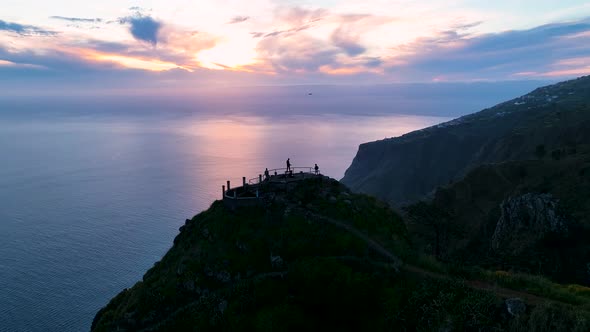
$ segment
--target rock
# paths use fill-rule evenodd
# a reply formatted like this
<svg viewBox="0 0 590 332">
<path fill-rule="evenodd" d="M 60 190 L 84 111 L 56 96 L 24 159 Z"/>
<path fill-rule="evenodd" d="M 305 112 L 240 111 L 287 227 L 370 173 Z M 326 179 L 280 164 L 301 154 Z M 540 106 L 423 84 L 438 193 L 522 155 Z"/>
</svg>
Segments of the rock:
<svg viewBox="0 0 590 332">
<path fill-rule="evenodd" d="M 210 233 L 208 229 L 208 228 L 205 227 L 202 231 L 202 233 L 203 237 L 208 238 L 209 238 L 210 234 Z"/>
<path fill-rule="evenodd" d="M 510 298 L 505 301 L 507 310 L 512 316 L 518 316 L 525 313 L 526 311 L 526 305 L 522 299 L 518 298 Z"/>
<path fill-rule="evenodd" d="M 281 256 L 275 256 L 271 253 L 270 257 L 270 261 L 273 268 L 275 268 L 282 267 L 284 262 Z"/>
<path fill-rule="evenodd" d="M 525 248 L 529 247 L 545 237 L 549 233 L 560 233 L 564 234 L 568 232 L 567 222 L 564 217 L 556 213 L 558 201 L 550 194 L 543 194 L 529 193 L 520 196 L 512 197 L 501 203 L 501 216 L 497 223 L 495 231 L 492 237 L 492 246 L 493 250 L 510 251 L 515 254 L 521 253 Z"/>
<path fill-rule="evenodd" d="M 329 197 L 329 202 L 332 203 L 336 203 L 337 201 L 336 197 L 332 196 Z"/>
<path fill-rule="evenodd" d="M 244 244 L 238 241 L 237 240 L 235 244 L 237 248 L 240 252 L 244 253 L 248 251 L 248 247 Z"/>
<path fill-rule="evenodd" d="M 223 314 L 227 308 L 228 307 L 228 303 L 227 300 L 223 299 L 225 300 L 220 301 L 218 305 L 218 309 L 221 314 Z"/>
<path fill-rule="evenodd" d="M 352 206 L 352 202 L 349 200 L 345 200 L 343 201 L 346 205 L 351 206 Z"/>
<path fill-rule="evenodd" d="M 225 283 L 227 283 L 231 281 L 231 274 L 227 271 L 223 270 L 225 271 L 221 271 L 215 274 L 215 278 L 219 281 Z"/>
<path fill-rule="evenodd" d="M 185 280 L 183 283 L 183 288 L 191 292 L 195 290 L 195 284 L 193 280 Z"/>
</svg>

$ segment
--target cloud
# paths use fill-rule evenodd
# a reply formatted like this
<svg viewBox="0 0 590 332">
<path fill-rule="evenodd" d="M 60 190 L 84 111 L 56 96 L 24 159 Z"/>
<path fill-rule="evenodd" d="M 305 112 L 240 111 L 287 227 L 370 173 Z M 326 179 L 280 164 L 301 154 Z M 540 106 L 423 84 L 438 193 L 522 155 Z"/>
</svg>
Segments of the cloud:
<svg viewBox="0 0 590 332">
<path fill-rule="evenodd" d="M 264 38 L 275 37 L 283 35 L 287 36 L 316 27 L 317 23 L 322 20 L 328 12 L 322 9 L 310 10 L 297 7 L 282 8 L 282 7 L 277 10 L 276 16 L 277 15 L 275 24 L 284 27 L 289 27 L 287 28 L 279 29 L 269 32 L 250 32 L 253 38 Z"/>
<path fill-rule="evenodd" d="M 7 22 L 0 19 L 0 31 L 6 31 L 16 33 L 23 36 L 28 35 L 34 35 L 47 36 L 54 35 L 57 33 L 30 25 L 24 25 L 16 23 Z"/>
<path fill-rule="evenodd" d="M 364 72 L 377 73 L 383 62 L 380 57 L 374 54 L 367 55 L 367 47 L 362 43 L 364 34 L 382 25 L 392 22 L 396 18 L 363 14 L 345 14 L 335 13 L 325 10 L 310 10 L 297 8 L 281 8 L 277 11 L 275 25 L 284 28 L 270 32 L 251 32 L 252 38 L 261 38 L 257 47 L 259 58 L 264 62 L 271 65 L 277 72 L 340 74 L 350 75 Z M 323 36 L 316 33 L 322 31 Z"/>
<path fill-rule="evenodd" d="M 270 63 L 278 72 L 313 72 L 318 71 L 321 66 L 328 65 L 335 63 L 339 50 L 331 46 L 324 41 L 308 35 L 295 34 L 287 37 L 281 37 L 273 36 L 262 40 L 258 45 L 258 54 L 266 62 Z"/>
<path fill-rule="evenodd" d="M 100 18 L 80 18 L 74 17 L 54 16 L 50 16 L 51 19 L 66 21 L 74 23 L 101 23 L 103 20 Z"/>
<path fill-rule="evenodd" d="M 139 13 L 137 14 L 119 19 L 119 24 L 129 24 L 129 30 L 133 37 L 138 40 L 147 42 L 155 46 L 158 42 L 158 34 L 163 25 L 162 23 L 156 20 L 150 16 L 145 16 Z"/>
<path fill-rule="evenodd" d="M 523 75 L 534 76 L 543 77 L 542 73 L 550 70 L 555 73 L 572 73 L 571 62 L 567 71 L 560 70 L 566 67 L 561 60 L 586 56 L 590 55 L 590 20 L 549 24 L 525 30 L 514 30 L 473 36 L 461 30 L 442 31 L 433 37 L 419 39 L 412 43 L 392 50 L 399 55 L 393 55 L 387 59 L 389 73 L 395 73 L 401 76 L 422 79 L 441 77 L 458 80 L 483 78 L 490 79 L 504 79 Z"/>
<path fill-rule="evenodd" d="M 356 56 L 361 54 L 365 52 L 366 48 L 360 45 L 360 36 L 351 33 L 344 28 L 340 27 L 333 32 L 331 39 L 334 45 L 340 48 L 347 54 L 350 56 Z"/>
<path fill-rule="evenodd" d="M 250 17 L 248 16 L 235 16 L 227 23 L 230 24 L 234 24 L 244 22 L 250 19 Z"/>
</svg>

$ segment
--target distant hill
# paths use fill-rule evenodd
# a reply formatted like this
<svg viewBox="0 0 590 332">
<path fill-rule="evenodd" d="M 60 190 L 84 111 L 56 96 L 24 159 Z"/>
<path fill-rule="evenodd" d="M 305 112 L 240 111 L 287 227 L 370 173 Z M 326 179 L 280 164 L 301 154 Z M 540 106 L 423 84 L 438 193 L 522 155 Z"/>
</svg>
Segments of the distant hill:
<svg viewBox="0 0 590 332">
<path fill-rule="evenodd" d="M 342 182 L 357 192 L 369 193 L 395 205 L 416 201 L 432 192 L 437 187 L 461 179 L 469 171 L 483 164 L 519 160 L 535 159 L 535 153 L 539 148 L 549 154 L 556 149 L 590 143 L 590 75 L 576 79 L 537 89 L 526 95 L 470 115 L 395 138 L 362 144 L 351 165 L 346 172 Z"/>
</svg>

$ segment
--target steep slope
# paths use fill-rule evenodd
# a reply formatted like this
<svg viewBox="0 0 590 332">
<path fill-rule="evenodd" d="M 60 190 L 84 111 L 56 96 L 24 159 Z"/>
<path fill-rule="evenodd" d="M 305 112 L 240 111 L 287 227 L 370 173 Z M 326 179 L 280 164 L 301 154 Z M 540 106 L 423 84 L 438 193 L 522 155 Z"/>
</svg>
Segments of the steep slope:
<svg viewBox="0 0 590 332">
<path fill-rule="evenodd" d="M 575 148 L 564 148 L 554 151 L 552 155 L 536 160 L 507 162 L 480 166 L 469 173 L 462 180 L 437 190 L 430 204 L 419 203 L 409 207 L 408 212 L 424 216 L 424 210 L 436 211 L 440 217 L 436 225 L 424 218 L 410 218 L 413 222 L 407 225 L 416 242 L 430 254 L 438 243 L 437 257 L 444 260 L 496 269 L 521 271 L 544 275 L 561 282 L 572 282 L 590 285 L 590 185 L 590 146 L 580 144 Z"/>
<path fill-rule="evenodd" d="M 569 146 L 590 142 L 590 76 L 537 89 L 529 94 L 474 114 L 462 117 L 452 121 L 404 135 L 400 137 L 362 144 L 350 167 L 346 172 L 342 182 L 357 192 L 369 193 L 393 204 L 415 201 L 431 192 L 437 187 L 462 178 L 468 171 L 482 164 L 514 160 L 534 159 L 537 147 L 542 145 L 548 152 L 556 147 Z"/>
<path fill-rule="evenodd" d="M 120 293 L 104 308 L 98 312 L 92 325 L 92 331 L 294 331 L 469 330 L 492 331 L 504 330 L 585 331 L 590 327 L 590 294 L 556 285 L 548 286 L 560 290 L 558 298 L 500 287 L 492 283 L 479 280 L 463 281 L 444 272 L 427 270 L 407 263 L 417 257 L 408 243 L 406 230 L 400 217 L 390 210 L 387 205 L 363 194 L 354 194 L 334 180 L 319 177 L 301 182 L 289 191 L 274 188 L 263 206 L 231 210 L 220 201 L 213 203 L 210 209 L 186 221 L 169 252 L 135 286 Z"/>
<path fill-rule="evenodd" d="M 210 329 L 241 330 L 283 330 L 287 328 L 299 330 L 323 330 L 331 328 L 362 330 L 382 329 L 383 320 L 379 318 L 385 308 L 376 299 L 380 297 L 377 291 L 395 279 L 398 262 L 397 253 L 402 257 L 407 250 L 404 223 L 386 205 L 366 196 L 352 194 L 337 182 L 326 178 L 301 182 L 292 192 L 275 192 L 264 207 L 241 208 L 232 211 L 219 201 L 184 225 L 171 250 L 131 289 L 123 291 L 98 313 L 92 328 L 98 331 L 121 329 L 192 330 Z M 376 250 L 363 239 L 369 235 L 383 246 Z M 358 234 L 351 233 L 347 228 L 354 229 Z M 342 296 L 345 289 L 348 296 Z"/>
</svg>

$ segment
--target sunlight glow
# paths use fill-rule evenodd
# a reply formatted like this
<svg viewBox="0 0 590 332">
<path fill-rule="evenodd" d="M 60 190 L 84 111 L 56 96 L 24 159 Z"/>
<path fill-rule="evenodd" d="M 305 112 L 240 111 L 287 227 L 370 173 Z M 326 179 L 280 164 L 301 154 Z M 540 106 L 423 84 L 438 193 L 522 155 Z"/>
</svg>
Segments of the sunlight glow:
<svg viewBox="0 0 590 332">
<path fill-rule="evenodd" d="M 235 70 L 245 70 L 244 66 L 252 65 L 257 63 L 257 54 L 250 40 L 243 40 L 235 39 L 219 45 L 213 48 L 201 51 L 196 55 L 196 59 L 201 66 L 205 68 L 220 70 L 226 69 Z"/>
<path fill-rule="evenodd" d="M 134 69 L 139 69 L 153 71 L 165 71 L 173 69 L 181 69 L 192 72 L 192 69 L 169 62 L 152 59 L 142 59 L 119 55 L 94 52 L 87 52 L 87 59 L 100 62 L 112 62 L 127 68 Z"/>
</svg>

